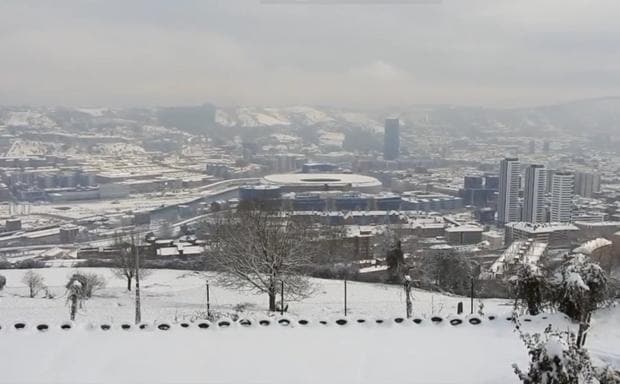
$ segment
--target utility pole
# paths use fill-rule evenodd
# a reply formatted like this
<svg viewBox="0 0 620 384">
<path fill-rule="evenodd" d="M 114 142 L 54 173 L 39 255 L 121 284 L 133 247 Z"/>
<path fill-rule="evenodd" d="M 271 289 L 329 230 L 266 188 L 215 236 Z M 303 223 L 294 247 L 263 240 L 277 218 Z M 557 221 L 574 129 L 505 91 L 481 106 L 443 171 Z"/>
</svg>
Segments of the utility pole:
<svg viewBox="0 0 620 384">
<path fill-rule="evenodd" d="M 470 279 L 471 286 L 471 290 L 470 295 L 471 296 L 470 303 L 470 313 L 473 314 L 474 310 L 474 279 L 472 276 Z"/>
<path fill-rule="evenodd" d="M 206 283 L 206 289 L 207 313 L 208 318 L 210 315 L 210 293 L 209 284 L 207 280 Z"/>
<path fill-rule="evenodd" d="M 345 276 L 344 283 L 344 316 L 347 316 L 347 280 Z"/>
<path fill-rule="evenodd" d="M 135 244 L 135 301 L 136 299 L 135 306 L 135 324 L 137 325 L 141 323 L 141 309 L 140 288 L 140 269 L 139 262 L 140 264 L 139 248 L 138 244 Z"/>
<path fill-rule="evenodd" d="M 284 314 L 284 282 L 282 279 L 281 284 L 281 316 L 285 315 Z"/>
</svg>

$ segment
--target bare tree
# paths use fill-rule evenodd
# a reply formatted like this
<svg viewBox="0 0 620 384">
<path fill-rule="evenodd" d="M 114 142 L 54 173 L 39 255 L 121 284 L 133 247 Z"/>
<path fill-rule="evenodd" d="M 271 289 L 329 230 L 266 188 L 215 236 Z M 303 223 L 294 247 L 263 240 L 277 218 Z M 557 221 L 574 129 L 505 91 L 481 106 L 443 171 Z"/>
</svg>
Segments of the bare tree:
<svg viewBox="0 0 620 384">
<path fill-rule="evenodd" d="M 114 267 L 110 269 L 116 277 L 127 280 L 127 290 L 131 292 L 133 279 L 139 274 L 141 278 L 146 278 L 152 271 L 143 268 L 140 264 L 136 269 L 136 259 L 135 254 L 138 247 L 136 234 L 117 234 L 115 241 L 116 245 L 118 251 L 114 259 Z"/>
<path fill-rule="evenodd" d="M 29 270 L 23 275 L 22 282 L 28 287 L 29 291 L 29 298 L 33 298 L 45 287 L 44 280 L 43 276 L 36 272 Z"/>
<path fill-rule="evenodd" d="M 210 251 L 217 268 L 224 272 L 220 275 L 219 283 L 227 287 L 248 289 L 255 292 L 267 294 L 269 299 L 269 311 L 275 311 L 277 294 L 283 281 L 286 298 L 295 299 L 311 294 L 311 286 L 308 280 L 302 273 L 303 269 L 309 266 L 315 254 L 322 247 L 313 247 L 319 239 L 319 234 L 309 222 L 295 219 L 287 212 L 270 210 L 252 206 L 233 212 L 224 212 L 208 225 Z"/>
<path fill-rule="evenodd" d="M 83 299 L 87 299 L 91 298 L 94 293 L 106 287 L 106 281 L 104 277 L 99 275 L 95 273 L 78 273 L 73 274 L 70 278 L 69 282 L 66 286 L 67 290 L 70 290 L 73 282 L 76 280 L 80 282 L 82 289 L 83 295 Z"/>
<path fill-rule="evenodd" d="M 104 277 L 95 273 L 86 273 L 85 275 L 87 283 L 86 286 L 86 297 L 89 298 L 93 296 L 96 292 L 105 288 L 107 283 Z"/>
</svg>

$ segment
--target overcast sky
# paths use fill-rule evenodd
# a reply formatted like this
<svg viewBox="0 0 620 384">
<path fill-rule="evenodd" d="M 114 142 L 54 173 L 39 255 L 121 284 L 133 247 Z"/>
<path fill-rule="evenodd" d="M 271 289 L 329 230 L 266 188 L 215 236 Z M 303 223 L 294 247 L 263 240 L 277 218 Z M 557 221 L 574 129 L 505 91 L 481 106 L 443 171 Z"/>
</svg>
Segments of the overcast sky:
<svg viewBox="0 0 620 384">
<path fill-rule="evenodd" d="M 430 103 L 504 105 L 529 105 L 600 96 L 620 95 L 620 0 L 444 0 L 437 4 L 391 4 L 337 5 L 262 4 L 255 0 L 1 0 L 0 5 L 0 103 L 95 106 L 178 105 L 211 102 L 221 105 L 281 105 L 302 104 L 360 106 L 408 105 Z"/>
</svg>

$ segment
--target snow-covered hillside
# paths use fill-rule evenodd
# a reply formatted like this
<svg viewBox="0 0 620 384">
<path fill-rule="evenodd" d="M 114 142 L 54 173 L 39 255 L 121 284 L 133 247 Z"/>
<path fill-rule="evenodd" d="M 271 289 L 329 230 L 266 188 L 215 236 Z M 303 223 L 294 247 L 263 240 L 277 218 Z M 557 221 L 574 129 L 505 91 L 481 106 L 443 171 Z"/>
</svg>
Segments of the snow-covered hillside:
<svg viewBox="0 0 620 384">
<path fill-rule="evenodd" d="M 29 111 L 12 111 L 7 113 L 3 120 L 4 125 L 15 127 L 51 128 L 57 127 L 57 124 L 53 121 L 44 113 L 38 111 L 32 110 L 33 111 L 27 110 Z"/>
<path fill-rule="evenodd" d="M 20 139 L 14 139 L 5 155 L 11 157 L 29 156 L 36 155 L 66 155 L 84 153 L 108 156 L 120 156 L 130 154 L 142 154 L 146 151 L 140 146 L 135 144 L 123 142 L 113 143 L 103 143 L 92 145 L 80 145 L 76 143 L 70 144 L 60 142 L 56 142 Z"/>
<path fill-rule="evenodd" d="M 166 270 L 156 270 L 142 282 L 143 322 L 149 326 L 144 330 L 134 327 L 134 295 L 126 291 L 125 282 L 114 277 L 109 269 L 81 269 L 105 276 L 109 287 L 96 293 L 79 311 L 76 322 L 70 330 L 61 330 L 60 325 L 67 322 L 69 311 L 64 285 L 75 270 L 70 268 L 51 268 L 37 270 L 44 278 L 52 298 L 28 298 L 26 287 L 21 281 L 26 270 L 1 270 L 8 283 L 0 297 L 0 383 L 43 382 L 257 382 L 284 383 L 306 382 L 337 383 L 371 383 L 398 382 L 427 383 L 518 382 L 510 365 L 516 362 L 522 367 L 527 367 L 527 353 L 509 318 L 512 306 L 506 300 L 485 300 L 480 325 L 470 324 L 465 316 L 461 325 L 453 325 L 457 303 L 468 299 L 415 290 L 414 295 L 414 318 L 423 320 L 420 325 L 408 319 L 396 323 L 395 318 L 404 318 L 405 303 L 402 290 L 399 286 L 348 282 L 348 316 L 343 315 L 343 281 L 312 279 L 316 292 L 310 298 L 289 303 L 289 326 L 283 326 L 273 319 L 270 326 L 262 326 L 256 321 L 267 317 L 265 297 L 223 288 L 217 285 L 216 274 Z M 620 331 L 617 326 L 620 308 L 612 308 L 596 314 L 587 344 L 595 357 L 620 367 Z M 214 322 L 206 329 L 199 325 L 205 322 L 207 281 L 210 285 L 211 310 L 225 316 L 235 313 L 252 321 L 248 328 L 236 323 L 222 329 Z M 573 327 L 562 314 L 544 314 L 522 318 L 524 330 L 539 332 L 550 323 L 561 329 Z M 14 325 L 22 321 L 27 327 L 19 331 Z M 432 322 L 433 314 L 444 319 L 441 323 Z M 36 328 L 42 323 L 49 327 L 44 333 Z M 347 325 L 338 325 L 337 319 L 348 319 Z M 163 324 L 170 327 L 167 331 L 158 327 Z M 123 324 L 129 324 L 129 330 L 121 329 Z M 300 318 L 308 321 L 306 325 L 299 323 Z"/>
<path fill-rule="evenodd" d="M 57 325 L 44 333 L 34 329 L 0 331 L 0 357 L 0 383 L 82 383 L 86 382 L 109 383 L 334 383 L 342 384 L 415 383 L 517 383 L 511 364 L 527 365 L 526 351 L 511 330 L 510 323 L 503 323 L 475 326 L 467 324 L 457 327 L 442 325 L 389 324 L 385 326 L 352 324 L 347 326 L 311 324 L 305 326 L 276 324 L 266 327 L 259 326 L 200 329 L 196 325 L 185 329 L 175 325 L 169 330 L 121 330 L 118 326 L 106 332 L 97 327 L 91 330 L 82 328 L 63 331 Z"/>
<path fill-rule="evenodd" d="M 142 283 L 145 291 L 144 304 L 144 317 L 150 321 L 161 321 L 175 318 L 191 319 L 205 310 L 205 281 L 211 281 L 211 302 L 213 310 L 224 313 L 233 312 L 235 306 L 240 306 L 251 313 L 264 313 L 268 304 L 266 295 L 256 295 L 217 286 L 215 273 L 202 274 L 170 270 L 157 270 Z M 25 271 L 19 270 L 0 271 L 7 279 L 7 286 L 0 296 L 0 322 L 21 319 L 35 319 L 40 317 L 54 321 L 66 320 L 68 315 L 64 288 L 69 276 L 76 270 L 69 268 L 47 268 L 38 270 L 44 277 L 51 293 L 55 295 L 55 299 L 27 298 L 27 287 L 20 281 Z M 401 286 L 348 282 L 348 311 L 350 315 L 377 316 L 390 316 L 403 315 L 405 308 L 405 298 Z M 113 276 L 109 268 L 86 270 L 102 274 L 108 282 L 108 287 L 85 305 L 78 317 L 94 321 L 130 321 L 133 317 L 133 296 L 125 291 L 125 282 Z M 307 299 L 289 303 L 289 313 L 296 315 L 321 316 L 333 316 L 343 313 L 343 281 L 334 280 L 312 279 L 315 293 Z M 469 299 L 416 290 L 413 303 L 415 312 L 429 316 L 433 314 L 446 315 L 456 313 L 457 302 Z M 484 300 L 486 311 L 497 313 L 511 312 L 511 304 L 503 300 Z"/>
<path fill-rule="evenodd" d="M 246 107 L 218 109 L 216 113 L 216 123 L 223 126 L 249 127 L 270 126 L 268 127 L 283 126 L 312 126 L 319 125 L 326 128 L 331 127 L 336 128 L 353 126 L 359 128 L 370 130 L 382 130 L 383 123 L 371 117 L 367 114 L 330 108 L 322 108 L 306 106 L 292 106 L 290 107 Z"/>
<path fill-rule="evenodd" d="M 37 269 L 44 277 L 52 298 L 28 298 L 27 289 L 21 281 L 26 270 L 1 270 L 8 283 L 0 297 L 0 382 L 259 382 L 282 383 L 308 382 L 335 383 L 368 383 L 399 382 L 428 383 L 517 382 L 510 364 L 517 362 L 521 367 L 527 366 L 527 353 L 509 318 L 512 305 L 504 300 L 485 300 L 480 325 L 470 324 L 464 316 L 462 324 L 452 325 L 449 321 L 455 319 L 456 304 L 468 299 L 415 290 L 414 295 L 414 318 L 422 319 L 420 325 L 408 319 L 396 323 L 395 318 L 404 318 L 404 296 L 399 286 L 348 282 L 348 315 L 343 314 L 343 281 L 312 279 L 316 292 L 310 298 L 289 303 L 289 312 L 285 315 L 293 322 L 284 326 L 273 320 L 270 326 L 260 326 L 256 320 L 267 317 L 265 297 L 223 288 L 217 285 L 217 274 L 167 270 L 157 270 L 142 282 L 143 321 L 150 326 L 144 330 L 134 327 L 134 295 L 125 290 L 125 282 L 114 277 L 108 269 L 81 269 L 105 276 L 109 287 L 99 292 L 80 309 L 72 329 L 63 331 L 59 326 L 67 321 L 69 312 L 64 285 L 75 270 L 70 268 Z M 620 367 L 620 331 L 617 326 L 620 308 L 612 308 L 596 314 L 588 340 L 588 346 L 596 357 Z M 211 310 L 225 316 L 234 313 L 252 321 L 248 328 L 235 323 L 226 329 L 212 323 L 208 328 L 201 328 L 206 309 L 206 282 L 210 284 Z M 524 330 L 539 332 L 550 323 L 560 329 L 575 327 L 558 313 L 522 318 Z M 22 321 L 27 327 L 20 331 L 13 326 Z M 42 323 L 50 327 L 44 333 L 36 328 Z M 432 322 L 433 314 L 444 319 L 441 323 Z M 338 325 L 337 319 L 348 319 L 347 325 Z M 163 324 L 170 326 L 168 330 L 158 329 Z M 130 329 L 123 330 L 121 324 L 129 324 Z M 309 321 L 306 325 L 299 323 L 300 318 Z M 107 332 L 101 325 L 111 326 Z"/>
</svg>

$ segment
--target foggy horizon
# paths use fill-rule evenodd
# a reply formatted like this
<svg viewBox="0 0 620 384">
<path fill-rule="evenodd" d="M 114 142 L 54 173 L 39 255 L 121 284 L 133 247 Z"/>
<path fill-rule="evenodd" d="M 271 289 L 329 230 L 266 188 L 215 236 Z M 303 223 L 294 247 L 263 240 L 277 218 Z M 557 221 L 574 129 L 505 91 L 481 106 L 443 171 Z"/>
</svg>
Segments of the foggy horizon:
<svg viewBox="0 0 620 384">
<path fill-rule="evenodd" d="M 608 0 L 595 3 L 548 1 L 543 3 L 475 0 L 465 3 L 447 0 L 434 4 L 343 4 L 325 5 L 266 4 L 248 0 L 229 2 L 203 1 L 135 1 L 128 4 L 118 1 L 58 1 L 51 3 L 11 0 L 0 3 L 0 47 L 4 57 L 0 65 L 0 105 L 108 106 L 116 107 L 214 104 L 218 106 L 262 105 L 267 106 L 308 105 L 360 108 L 376 108 L 418 105 L 443 105 L 509 107 L 551 105 L 568 101 L 620 96 L 617 46 L 620 27 L 614 23 L 620 4 Z"/>
</svg>

